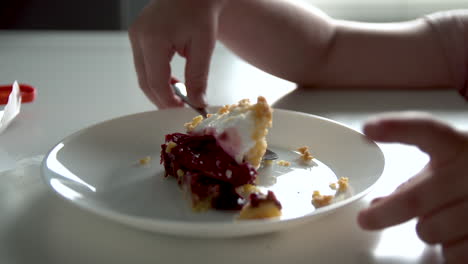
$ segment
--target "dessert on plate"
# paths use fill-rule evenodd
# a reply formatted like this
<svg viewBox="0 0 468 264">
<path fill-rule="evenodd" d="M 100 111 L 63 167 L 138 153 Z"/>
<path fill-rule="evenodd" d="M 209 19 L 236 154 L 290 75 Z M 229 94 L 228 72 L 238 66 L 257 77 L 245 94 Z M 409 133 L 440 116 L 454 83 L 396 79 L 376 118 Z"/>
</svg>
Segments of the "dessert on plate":
<svg viewBox="0 0 468 264">
<path fill-rule="evenodd" d="M 264 97 L 258 97 L 257 103 L 253 104 L 247 99 L 242 100 L 237 104 L 224 106 L 216 113 L 210 114 L 205 118 L 197 115 L 191 122 L 184 124 L 188 132 L 168 134 L 165 138 L 165 143 L 161 145 L 161 162 L 164 166 L 166 177 L 175 177 L 183 191 L 191 202 L 193 209 L 197 211 L 209 209 L 222 210 L 250 210 L 264 204 L 278 209 L 274 214 L 270 209 L 268 214 L 264 216 L 257 214 L 253 217 L 244 218 L 262 218 L 280 215 L 281 206 L 273 193 L 263 194 L 255 187 L 257 174 L 267 147 L 266 136 L 272 124 L 272 110 Z M 269 202 L 275 200 L 274 204 Z"/>
<path fill-rule="evenodd" d="M 278 217 L 281 216 L 281 211 L 282 207 L 280 202 L 278 201 L 276 197 L 272 191 L 268 191 L 267 195 L 258 192 L 254 192 L 249 195 L 248 201 L 243 207 L 239 215 L 239 219 L 257 219 Z"/>
</svg>

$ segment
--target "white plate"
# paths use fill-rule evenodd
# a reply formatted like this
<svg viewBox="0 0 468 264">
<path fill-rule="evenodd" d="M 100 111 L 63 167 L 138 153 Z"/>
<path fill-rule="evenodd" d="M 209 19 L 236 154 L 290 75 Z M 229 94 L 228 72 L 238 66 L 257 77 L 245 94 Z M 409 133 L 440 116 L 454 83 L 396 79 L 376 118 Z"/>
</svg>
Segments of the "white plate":
<svg viewBox="0 0 468 264">
<path fill-rule="evenodd" d="M 384 162 L 383 154 L 376 144 L 365 139 L 362 134 L 328 119 L 296 112 L 275 109 L 272 129 L 269 134 L 269 148 L 280 154 L 280 159 L 290 161 L 293 165 L 286 167 L 275 164 L 260 170 L 260 186 L 274 191 L 283 206 L 283 216 L 279 219 L 243 221 L 236 220 L 236 213 L 211 211 L 202 213 L 193 212 L 173 178 L 163 178 L 163 168 L 160 164 L 160 147 L 166 134 L 184 130 L 183 125 L 195 115 L 191 109 L 171 109 L 167 110 L 142 113 L 123 117 L 104 122 L 82 130 L 68 137 L 52 148 L 45 158 L 42 165 L 42 174 L 46 182 L 57 194 L 80 207 L 122 223 L 142 229 L 171 234 L 204 237 L 231 237 L 264 233 L 281 230 L 300 223 L 304 223 L 343 207 L 365 195 L 378 180 L 383 170 Z M 333 204 L 317 209 L 310 203 L 313 190 L 319 190 L 324 194 L 334 194 L 329 185 L 340 177 L 348 177 L 351 188 L 346 192 L 338 196 Z M 304 165 L 298 161 L 298 154 L 292 151 L 302 146 L 308 146 L 316 159 L 310 164 Z M 148 165 L 140 165 L 138 161 L 149 155 L 152 159 Z"/>
</svg>

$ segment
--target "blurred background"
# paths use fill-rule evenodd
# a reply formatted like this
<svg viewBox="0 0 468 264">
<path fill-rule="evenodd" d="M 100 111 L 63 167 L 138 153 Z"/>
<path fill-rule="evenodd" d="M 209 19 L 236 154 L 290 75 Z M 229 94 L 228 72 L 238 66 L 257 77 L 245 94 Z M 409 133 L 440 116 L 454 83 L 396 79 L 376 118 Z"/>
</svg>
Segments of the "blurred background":
<svg viewBox="0 0 468 264">
<path fill-rule="evenodd" d="M 74 1 L 52 0 L 1 0 L 0 7 L 0 29 L 27 30 L 35 29 L 40 30 L 126 30 L 131 23 L 149 0 L 86 0 Z M 334 18 L 368 22 L 386 22 L 407 20 L 440 10 L 468 8 L 468 1 L 464 0 L 295 0 L 310 3 L 318 7 Z"/>
</svg>

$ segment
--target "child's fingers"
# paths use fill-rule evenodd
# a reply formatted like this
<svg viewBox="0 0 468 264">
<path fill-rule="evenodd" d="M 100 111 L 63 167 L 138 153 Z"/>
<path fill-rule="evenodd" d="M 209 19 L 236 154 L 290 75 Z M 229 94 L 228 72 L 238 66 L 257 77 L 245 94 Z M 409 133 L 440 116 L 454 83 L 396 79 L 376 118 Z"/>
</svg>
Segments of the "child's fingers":
<svg viewBox="0 0 468 264">
<path fill-rule="evenodd" d="M 445 261 L 445 263 L 449 264 L 460 263 L 468 263 L 468 236 L 463 239 L 449 244 L 443 245 L 443 253 Z"/>
<path fill-rule="evenodd" d="M 376 141 L 385 142 L 394 142 L 413 145 L 417 146 L 423 151 L 430 155 L 433 164 L 452 159 L 459 151 L 462 145 L 466 143 L 466 139 L 462 138 L 459 133 L 446 124 L 419 113 L 405 113 L 396 115 L 385 115 L 378 117 L 371 121 L 367 122 L 364 128 L 364 133 L 370 138 Z"/>
<path fill-rule="evenodd" d="M 402 223 L 416 216 L 421 212 L 429 209 L 426 208 L 420 208 L 423 206 L 424 192 L 420 191 L 428 184 L 424 184 L 424 180 L 427 180 L 425 175 L 418 175 L 415 179 L 405 184 L 405 188 L 399 189 L 387 197 L 383 197 L 372 203 L 370 207 L 362 210 L 358 216 L 358 222 L 361 227 L 368 230 L 374 230 L 383 228 Z"/>
<path fill-rule="evenodd" d="M 129 37 L 132 49 L 135 68 L 137 74 L 138 80 L 139 85 L 141 89 L 145 94 L 155 105 L 159 106 L 161 105 L 154 90 L 150 90 L 148 85 L 146 76 L 146 72 L 144 60 L 144 55 L 143 57 L 141 46 L 138 39 L 138 33 L 130 29 L 129 33 Z"/>
<path fill-rule="evenodd" d="M 175 95 L 170 85 L 171 71 L 170 62 L 174 53 L 172 45 L 167 40 L 163 40 L 148 35 L 142 43 L 144 58 L 146 73 L 146 77 L 148 86 L 147 90 L 156 96 L 160 108 L 183 106 L 182 103 Z"/>
<path fill-rule="evenodd" d="M 200 34 L 193 39 L 188 49 L 185 75 L 188 97 L 193 104 L 200 107 L 206 107 L 205 96 L 205 92 L 206 92 L 210 63 L 215 41 L 213 36 L 208 33 L 204 34 Z"/>
<path fill-rule="evenodd" d="M 468 222 L 468 199 L 462 199 L 455 203 L 445 207 L 431 214 L 421 218 L 417 226 L 417 231 L 420 238 L 426 242 L 431 244 L 440 243 L 446 243 L 462 239 L 463 237 L 468 236 L 468 225 L 465 224 Z"/>
<path fill-rule="evenodd" d="M 370 207 L 361 211 L 358 217 L 358 222 L 362 228 L 372 230 L 379 229 L 402 223 L 415 217 L 426 216 L 467 196 L 468 192 L 468 177 L 460 177 L 459 170 L 454 169 L 440 170 L 437 171 L 427 168 L 400 188 L 390 195 L 372 203 Z"/>
</svg>

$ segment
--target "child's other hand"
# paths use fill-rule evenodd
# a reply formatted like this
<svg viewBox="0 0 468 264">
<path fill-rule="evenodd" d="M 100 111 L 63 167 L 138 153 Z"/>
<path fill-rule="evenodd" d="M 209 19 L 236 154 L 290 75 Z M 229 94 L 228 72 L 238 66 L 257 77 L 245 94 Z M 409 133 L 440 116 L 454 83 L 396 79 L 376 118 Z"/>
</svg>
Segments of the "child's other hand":
<svg viewBox="0 0 468 264">
<path fill-rule="evenodd" d="M 444 255 L 448 263 L 468 263 L 468 134 L 460 132 L 449 126 L 428 116 L 411 113 L 406 113 L 402 115 L 389 115 L 380 117 L 368 122 L 364 128 L 364 132 L 370 139 L 381 142 L 396 142 L 415 145 L 430 156 L 430 161 L 425 168 L 409 181 L 398 188 L 395 192 L 388 196 L 374 200 L 370 207 L 361 211 L 358 218 L 358 222 L 362 228 L 370 230 L 379 229 L 399 224 L 415 217 L 418 217 L 417 232 L 419 237 L 424 241 L 430 244 L 442 244 Z"/>
</svg>

